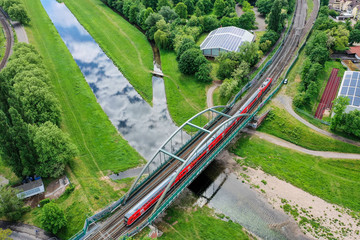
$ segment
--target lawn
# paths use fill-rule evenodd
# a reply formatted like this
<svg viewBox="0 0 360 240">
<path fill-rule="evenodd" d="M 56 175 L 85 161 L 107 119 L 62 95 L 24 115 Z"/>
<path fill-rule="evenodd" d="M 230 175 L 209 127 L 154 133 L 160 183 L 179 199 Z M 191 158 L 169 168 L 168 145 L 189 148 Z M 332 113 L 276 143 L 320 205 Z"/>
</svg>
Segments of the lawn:
<svg viewBox="0 0 360 240">
<path fill-rule="evenodd" d="M 0 35 L 0 63 L 3 58 L 5 53 L 6 47 L 6 42 L 5 33 L 2 25 L 0 25 L 1 32 Z"/>
<path fill-rule="evenodd" d="M 124 19 L 99 0 L 75 0 L 77 1 L 64 0 L 65 4 L 100 46 L 107 55 L 114 63 L 139 93 L 148 103 L 152 103 L 152 76 L 150 72 L 153 68 L 153 53 L 150 44 L 144 35 L 139 30 Z"/>
<path fill-rule="evenodd" d="M 271 105 L 272 113 L 267 117 L 258 130 L 278 137 L 290 142 L 308 149 L 314 150 L 325 151 L 343 152 L 350 153 L 360 153 L 360 147 L 345 143 L 326 136 L 318 133 L 309 128 L 293 117 L 284 109 Z"/>
<path fill-rule="evenodd" d="M 68 215 L 68 228 L 60 234 L 60 238 L 67 238 L 71 236 L 83 227 L 85 218 L 120 197 L 124 193 L 119 190 L 115 191 L 112 184 L 106 181 L 103 177 L 110 171 L 121 171 L 137 165 L 142 161 L 140 156 L 118 133 L 97 102 L 95 97 L 68 50 L 55 29 L 39 0 L 22 0 L 25 7 L 31 19 L 30 25 L 25 27 L 30 41 L 36 48 L 42 57 L 45 66 L 48 70 L 53 92 L 55 93 L 61 105 L 62 113 L 62 128 L 70 137 L 79 150 L 79 154 L 69 165 L 67 169 L 67 175 L 76 186 L 76 190 L 67 198 L 58 202 Z M 38 210 L 34 210 L 25 216 L 24 221 L 37 224 L 37 216 Z"/>
<path fill-rule="evenodd" d="M 158 240 L 179 240 L 190 239 L 194 240 L 198 239 L 217 240 L 231 240 L 235 239 L 240 240 L 245 240 L 250 239 L 247 233 L 244 232 L 242 226 L 236 223 L 227 220 L 223 214 L 215 214 L 213 210 L 205 206 L 201 208 L 192 206 L 196 200 L 194 196 L 185 196 L 181 201 L 181 205 L 173 206 L 166 210 L 166 215 L 163 219 L 163 221 L 156 225 L 163 234 Z M 138 235 L 140 236 L 135 236 L 135 239 L 144 239 L 145 231 L 144 231 Z M 189 195 L 192 193 L 185 193 Z"/>
<path fill-rule="evenodd" d="M 232 147 L 231 151 L 237 155 L 244 158 L 245 164 L 254 167 L 260 166 L 262 170 L 266 172 L 290 183 L 300 188 L 329 202 L 344 206 L 356 211 L 360 211 L 360 160 L 326 159 L 305 154 L 274 145 L 256 137 L 243 137 Z"/>
<path fill-rule="evenodd" d="M 171 116 L 174 122 L 178 125 L 180 125 L 197 113 L 205 109 L 206 109 L 206 93 L 205 89 L 208 84 L 201 83 L 197 82 L 194 76 L 183 75 L 178 69 L 178 65 L 176 59 L 176 55 L 174 51 L 170 51 L 160 50 L 161 56 L 162 70 L 165 75 L 164 80 L 167 99 L 168 108 Z"/>
</svg>

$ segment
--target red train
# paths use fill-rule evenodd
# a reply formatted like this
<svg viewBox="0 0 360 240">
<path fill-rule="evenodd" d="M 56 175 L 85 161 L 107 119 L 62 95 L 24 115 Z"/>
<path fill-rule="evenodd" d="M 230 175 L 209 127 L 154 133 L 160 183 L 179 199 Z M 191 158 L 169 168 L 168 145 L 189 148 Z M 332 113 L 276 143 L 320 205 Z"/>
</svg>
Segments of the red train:
<svg viewBox="0 0 360 240">
<path fill-rule="evenodd" d="M 167 185 L 171 180 L 173 176 L 177 174 L 177 170 L 173 173 L 162 182 L 130 210 L 125 214 L 125 223 L 129 226 L 132 224 L 155 204 L 161 196 L 165 189 Z M 203 157 L 205 155 L 215 147 L 223 138 L 242 118 L 241 116 L 228 123 L 218 130 L 211 139 L 210 138 L 202 148 L 198 149 L 197 153 L 193 155 L 192 161 L 180 172 L 173 183 L 171 187 L 172 187 L 182 179 Z M 236 114 L 243 114 L 247 113 L 253 109 L 257 104 L 259 99 L 261 100 L 262 96 L 269 90 L 272 82 L 272 78 L 267 78 L 257 90 L 246 102 L 240 109 Z"/>
</svg>

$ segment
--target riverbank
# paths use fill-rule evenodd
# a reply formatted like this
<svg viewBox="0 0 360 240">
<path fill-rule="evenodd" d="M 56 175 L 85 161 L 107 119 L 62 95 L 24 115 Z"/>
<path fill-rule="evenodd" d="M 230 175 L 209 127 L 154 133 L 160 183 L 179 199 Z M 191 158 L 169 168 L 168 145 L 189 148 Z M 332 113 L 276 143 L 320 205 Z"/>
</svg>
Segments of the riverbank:
<svg viewBox="0 0 360 240">
<path fill-rule="evenodd" d="M 152 103 L 152 74 L 149 72 L 153 70 L 153 53 L 150 44 L 144 35 L 139 30 L 116 13 L 99 0 L 78 0 L 76 1 L 64 0 L 64 2 L 80 23 L 90 34 L 100 46 L 106 54 L 114 63 L 143 98 L 146 101 L 151 105 Z M 88 17 L 90 16 L 97 16 L 95 17 Z"/>
<path fill-rule="evenodd" d="M 85 218 L 118 198 L 124 193 L 120 190 L 116 190 L 107 182 L 99 179 L 110 171 L 121 171 L 138 165 L 141 160 L 140 156 L 117 132 L 97 102 L 94 95 L 79 69 L 41 4 L 39 0 L 22 0 L 24 5 L 31 19 L 30 25 L 26 26 L 26 30 L 30 43 L 34 45 L 39 52 L 48 71 L 53 90 L 59 100 L 62 111 L 62 129 L 67 132 L 79 151 L 78 157 L 71 161 L 67 170 L 67 174 L 71 181 L 76 187 L 75 191 L 69 195 L 56 201 L 65 212 L 68 217 L 68 226 L 59 236 L 65 239 L 70 237 L 83 227 Z M 23 221 L 39 227 L 40 223 L 38 217 L 40 213 L 40 209 L 36 209 L 24 216 Z"/>
</svg>

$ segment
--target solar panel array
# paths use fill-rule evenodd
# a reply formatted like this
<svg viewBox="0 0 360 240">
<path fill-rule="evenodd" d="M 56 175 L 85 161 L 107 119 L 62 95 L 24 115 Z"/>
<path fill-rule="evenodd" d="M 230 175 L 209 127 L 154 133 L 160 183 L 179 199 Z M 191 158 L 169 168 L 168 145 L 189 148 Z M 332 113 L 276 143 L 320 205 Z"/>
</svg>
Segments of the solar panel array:
<svg viewBox="0 0 360 240">
<path fill-rule="evenodd" d="M 346 71 L 344 75 L 339 95 L 343 96 L 347 96 L 350 100 L 349 105 L 351 105 L 356 107 L 360 107 L 360 72 L 348 71 Z"/>
<path fill-rule="evenodd" d="M 240 45 L 242 45 L 244 41 L 252 41 L 253 37 L 254 36 L 245 30 L 235 27 L 231 26 L 229 27 L 223 27 L 212 31 L 202 43 L 200 46 L 200 50 L 207 49 L 213 49 L 217 48 L 222 49 L 229 51 L 238 51 Z"/>
</svg>

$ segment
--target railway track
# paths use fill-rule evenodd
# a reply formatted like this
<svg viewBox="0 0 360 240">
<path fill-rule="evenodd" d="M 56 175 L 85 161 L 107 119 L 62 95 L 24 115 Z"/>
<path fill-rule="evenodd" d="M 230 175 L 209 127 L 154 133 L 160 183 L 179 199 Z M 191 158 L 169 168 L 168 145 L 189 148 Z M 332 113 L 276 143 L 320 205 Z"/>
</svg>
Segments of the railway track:
<svg viewBox="0 0 360 240">
<path fill-rule="evenodd" d="M 181 165 L 181 162 L 174 160 L 164 166 L 164 171 L 162 171 L 152 179 L 149 183 L 137 190 L 135 194 L 128 199 L 127 203 L 123 206 L 91 233 L 87 235 L 84 239 L 118 239 L 120 236 L 135 230 L 137 226 L 141 226 L 147 219 L 151 213 L 152 209 L 142 216 L 134 225 L 127 227 L 124 221 L 124 215 L 147 194 Z M 314 3 L 314 11 L 316 14 L 313 14 L 305 25 L 306 11 L 306 0 L 298 0 L 292 28 L 284 43 L 283 47 L 273 62 L 258 81 L 248 92 L 248 96 L 252 95 L 259 87 L 266 77 L 273 77 L 274 85 L 288 64 L 289 64 L 294 53 L 298 45 L 310 30 L 315 19 L 316 19 L 318 8 L 318 4 Z M 198 143 L 202 141 L 206 134 L 200 134 L 196 139 L 189 143 L 189 144 L 179 155 L 182 159 L 186 159 Z M 246 100 L 246 97 L 237 103 L 227 114 L 232 115 L 243 105 Z M 220 117 L 217 121 L 207 128 L 210 131 L 227 119 L 224 117 Z M 175 191 L 176 187 L 174 187 L 171 191 Z M 171 195 L 169 193 L 167 197 Z"/>
<path fill-rule="evenodd" d="M 10 25 L 3 11 L 0 11 L 0 21 L 3 27 L 6 39 L 6 48 L 5 53 L 0 63 L 0 70 L 2 70 L 5 66 L 10 56 L 11 51 L 13 42 L 12 35 L 12 30 Z"/>
</svg>

